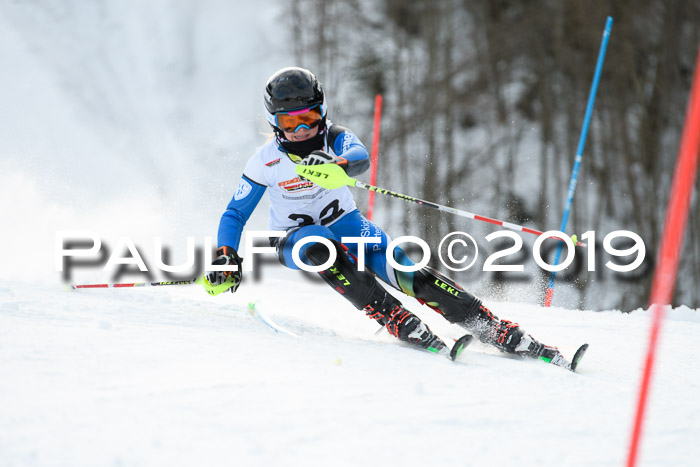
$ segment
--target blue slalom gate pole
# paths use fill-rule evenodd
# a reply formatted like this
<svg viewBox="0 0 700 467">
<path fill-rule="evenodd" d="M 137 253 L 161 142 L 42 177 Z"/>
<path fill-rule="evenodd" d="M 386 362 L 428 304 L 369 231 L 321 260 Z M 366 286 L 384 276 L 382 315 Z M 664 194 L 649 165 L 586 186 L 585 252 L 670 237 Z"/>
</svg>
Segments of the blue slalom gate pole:
<svg viewBox="0 0 700 467">
<path fill-rule="evenodd" d="M 585 115 L 574 164 L 569 184 L 567 198 L 564 209 L 560 231 L 565 232 L 569 217 L 577 182 L 578 175 L 583 153 L 596 95 L 611 29 L 612 28 L 613 18 L 609 16 L 606 22 L 596 66 L 594 77 L 590 91 Z M 547 307 L 551 306 L 556 275 L 556 271 L 551 272 L 549 283 L 545 295 L 544 306 Z M 556 251 L 554 265 L 558 265 L 560 260 L 562 250 L 564 243 L 560 241 Z"/>
</svg>

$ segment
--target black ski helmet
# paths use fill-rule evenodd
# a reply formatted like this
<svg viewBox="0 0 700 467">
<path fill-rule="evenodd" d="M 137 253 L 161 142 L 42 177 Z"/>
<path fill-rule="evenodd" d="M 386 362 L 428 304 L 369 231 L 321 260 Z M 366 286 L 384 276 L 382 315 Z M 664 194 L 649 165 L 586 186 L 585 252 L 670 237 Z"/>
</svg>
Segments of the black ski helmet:
<svg viewBox="0 0 700 467">
<path fill-rule="evenodd" d="M 321 84 L 313 73 L 306 69 L 298 67 L 286 67 L 273 74 L 268 80 L 265 87 L 264 100 L 268 122 L 274 129 L 278 130 L 274 113 L 289 111 L 319 105 L 322 117 L 325 123 L 326 107 L 324 94 Z"/>
</svg>

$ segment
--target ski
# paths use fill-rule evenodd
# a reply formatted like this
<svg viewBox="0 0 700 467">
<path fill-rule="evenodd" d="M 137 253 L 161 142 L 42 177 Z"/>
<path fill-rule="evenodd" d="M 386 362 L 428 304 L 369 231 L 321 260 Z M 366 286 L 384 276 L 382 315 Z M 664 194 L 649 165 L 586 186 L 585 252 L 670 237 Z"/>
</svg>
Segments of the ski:
<svg viewBox="0 0 700 467">
<path fill-rule="evenodd" d="M 571 363 L 570 368 L 571 371 L 575 371 L 581 359 L 587 350 L 588 348 L 588 344 L 583 344 L 575 353 Z"/>
<path fill-rule="evenodd" d="M 256 302 L 249 302 L 247 310 L 250 316 L 265 325 L 276 333 L 281 333 L 289 335 L 296 338 L 300 338 L 300 336 L 279 326 L 271 319 L 261 312 L 260 308 L 256 308 Z"/>
<path fill-rule="evenodd" d="M 588 348 L 588 344 L 583 344 L 575 353 L 571 362 L 565 359 L 558 350 L 553 350 L 549 349 L 545 350 L 544 354 L 537 357 L 538 359 L 566 369 L 574 373 L 581 359 Z"/>
<path fill-rule="evenodd" d="M 427 347 L 423 347 L 423 349 L 436 354 L 441 355 L 453 361 L 455 361 L 462 353 L 467 346 L 471 343 L 473 336 L 469 334 L 465 334 L 465 335 L 455 340 L 455 344 L 450 349 L 438 336 L 434 336 L 431 344 Z"/>
<path fill-rule="evenodd" d="M 473 340 L 473 335 L 467 334 L 460 338 L 456 340 L 456 341 L 451 350 L 449 356 L 452 361 L 455 361 L 462 353 L 465 349 Z"/>
</svg>

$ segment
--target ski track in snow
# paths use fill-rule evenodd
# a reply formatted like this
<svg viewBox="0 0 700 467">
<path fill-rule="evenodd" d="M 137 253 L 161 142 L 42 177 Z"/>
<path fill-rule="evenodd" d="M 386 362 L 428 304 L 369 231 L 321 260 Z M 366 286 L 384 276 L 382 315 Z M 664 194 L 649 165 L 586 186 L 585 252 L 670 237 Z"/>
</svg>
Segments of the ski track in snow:
<svg viewBox="0 0 700 467">
<path fill-rule="evenodd" d="M 626 456 L 649 327 L 649 313 L 591 312 L 509 303 L 488 303 L 496 314 L 518 322 L 536 338 L 560 347 L 569 358 L 583 341 L 591 345 L 576 374 L 540 362 L 510 358 L 474 342 L 458 363 L 403 346 L 386 333 L 375 336 L 377 325 L 323 286 L 282 280 L 249 284 L 237 293 L 210 298 L 197 286 L 127 289 L 65 291 L 58 287 L 40 290 L 21 283 L 5 283 L 0 290 L 0 465 L 268 465 L 281 462 L 286 465 L 489 465 L 623 465 Z M 700 435 L 698 404 L 687 404 L 698 395 L 698 311 L 682 307 L 670 312 L 664 325 L 640 457 L 640 465 L 692 465 L 700 453 L 696 440 Z M 404 301 L 447 341 L 462 332 L 413 300 Z M 251 300 L 280 326 L 298 334 L 299 338 L 277 333 L 253 319 L 245 310 Z"/>
</svg>

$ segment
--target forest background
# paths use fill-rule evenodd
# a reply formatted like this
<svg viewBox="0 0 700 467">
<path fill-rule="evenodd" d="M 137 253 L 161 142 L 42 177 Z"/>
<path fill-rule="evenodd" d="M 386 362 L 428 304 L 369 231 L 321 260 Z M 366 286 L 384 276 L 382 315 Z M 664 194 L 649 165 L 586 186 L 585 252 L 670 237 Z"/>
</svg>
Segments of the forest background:
<svg viewBox="0 0 700 467">
<path fill-rule="evenodd" d="M 288 2 L 288 25 L 297 62 L 316 71 L 328 89 L 331 117 L 361 133 L 370 142 L 374 94 L 381 94 L 384 100 L 378 185 L 450 206 L 542 230 L 559 228 L 606 17 L 611 15 L 614 20 L 568 227 L 569 234 L 595 230 L 599 244 L 607 233 L 623 228 L 642 236 L 648 251 L 644 265 L 634 273 L 615 273 L 598 265 L 597 273 L 588 273 L 585 268 L 560 275 L 576 288 L 580 307 L 614 306 L 624 310 L 646 304 L 686 108 L 689 89 L 700 40 L 700 4 L 692 1 L 508 1 L 468 0 L 415 1 L 385 0 L 381 2 L 304 0 Z M 379 222 L 435 242 L 451 231 L 479 232 L 481 239 L 495 228 L 419 207 L 409 208 L 402 200 L 377 199 Z M 700 281 L 700 244 L 693 232 L 700 230 L 700 212 L 694 195 L 674 303 L 697 302 L 697 285 Z M 540 270 L 538 280 L 513 273 L 486 274 L 476 269 L 459 277 L 465 282 L 489 281 L 492 292 L 513 282 L 526 282 L 542 292 L 547 275 Z M 522 253 L 511 263 L 533 262 Z M 485 244 L 488 253 L 506 246 Z"/>
</svg>

